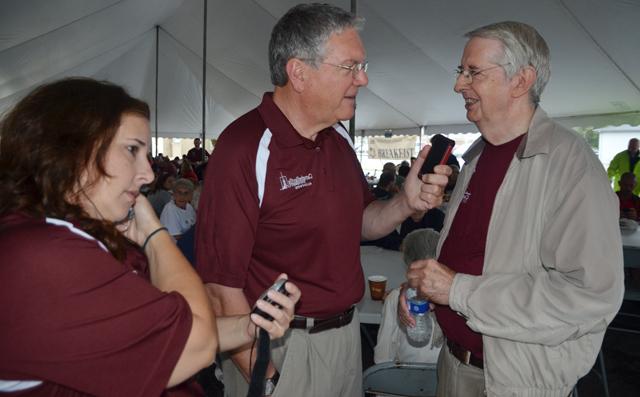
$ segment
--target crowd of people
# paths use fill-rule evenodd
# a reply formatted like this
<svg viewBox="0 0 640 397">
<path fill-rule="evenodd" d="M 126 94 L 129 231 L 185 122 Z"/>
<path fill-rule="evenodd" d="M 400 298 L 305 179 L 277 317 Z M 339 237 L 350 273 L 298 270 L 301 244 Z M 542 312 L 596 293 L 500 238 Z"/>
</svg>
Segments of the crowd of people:
<svg viewBox="0 0 640 397">
<path fill-rule="evenodd" d="M 392 250 L 401 250 L 404 238 L 410 233 L 415 230 L 422 229 L 431 229 L 439 232 L 443 227 L 448 196 L 447 192 L 451 191 L 456 182 L 452 184 L 453 176 L 459 168 L 457 159 L 454 155 L 450 155 L 447 163 L 453 172 L 449 176 L 449 181 L 445 189 L 444 201 L 439 207 L 413 213 L 401 222 L 400 227 L 393 230 L 388 234 L 380 238 L 373 240 L 365 240 L 361 241 L 361 245 L 373 245 Z M 383 169 L 378 180 L 371 188 L 371 191 L 377 200 L 388 200 L 401 191 L 405 180 L 410 170 L 409 162 L 403 161 L 397 165 L 392 162 L 388 162 L 383 165 Z"/>
<path fill-rule="evenodd" d="M 184 236 L 189 237 L 189 242 L 183 245 L 185 255 L 193 259 L 193 236 L 195 227 L 198 202 L 208 161 L 209 153 L 201 147 L 200 137 L 193 140 L 194 145 L 183 158 L 176 157 L 172 160 L 160 153 L 154 157 L 149 156 L 149 160 L 154 176 L 153 181 L 142 188 L 143 192 L 147 197 L 160 221 L 164 225 L 175 240 L 179 240 Z"/>
<path fill-rule="evenodd" d="M 360 260 L 360 242 L 390 241 L 403 251 L 408 264 L 407 281 L 386 305 L 393 323 L 387 345 L 379 345 L 378 358 L 434 357 L 437 352 L 438 396 L 566 396 L 594 363 L 607 328 L 621 304 L 624 288 L 619 216 L 638 217 L 634 188 L 638 141 L 619 160 L 619 201 L 599 160 L 583 140 L 548 117 L 539 102 L 550 75 L 548 44 L 532 26 L 517 22 L 498 22 L 468 32 L 453 90 L 463 98 L 466 115 L 482 135 L 463 156 L 465 164 L 461 170 L 455 158 L 418 178 L 429 149 L 427 145 L 409 164 L 387 165 L 374 192 L 370 190 L 342 121 L 354 117 L 357 92 L 368 84 L 366 52 L 359 33 L 365 20 L 336 6 L 324 4 L 300 4 L 287 11 L 274 25 L 268 51 L 272 92 L 265 92 L 259 105 L 230 124 L 221 134 L 211 155 L 202 149 L 200 139 L 183 159 L 150 158 L 149 106 L 113 84 L 85 78 L 69 78 L 45 84 L 25 96 L 3 119 L 0 128 L 0 250 L 7 259 L 1 264 L 0 392 L 16 395 L 130 396 L 203 395 L 194 375 L 220 357 L 226 396 L 246 396 L 256 358 L 254 341 L 260 327 L 273 339 L 261 396 L 362 396 L 362 364 L 358 304 L 364 294 L 364 278 Z M 407 287 L 431 302 L 440 339 L 430 344 L 430 357 L 408 350 L 395 330 L 415 326 L 404 298 Z M 274 306 L 259 298 L 279 278 L 287 278 L 286 293 L 268 292 Z M 190 260 L 177 248 L 192 238 Z M 270 319 L 251 312 L 254 306 L 267 313 Z"/>
</svg>

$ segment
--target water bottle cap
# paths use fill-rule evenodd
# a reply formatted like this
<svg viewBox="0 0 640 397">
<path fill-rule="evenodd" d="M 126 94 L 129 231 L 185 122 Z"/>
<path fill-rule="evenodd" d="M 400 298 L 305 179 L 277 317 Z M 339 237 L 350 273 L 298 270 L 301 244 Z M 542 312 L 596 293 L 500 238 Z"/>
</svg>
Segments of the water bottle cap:
<svg viewBox="0 0 640 397">
<path fill-rule="evenodd" d="M 413 299 L 409 301 L 409 308 L 411 313 L 418 314 L 422 314 L 428 312 L 428 302 L 425 300 L 419 300 Z"/>
</svg>

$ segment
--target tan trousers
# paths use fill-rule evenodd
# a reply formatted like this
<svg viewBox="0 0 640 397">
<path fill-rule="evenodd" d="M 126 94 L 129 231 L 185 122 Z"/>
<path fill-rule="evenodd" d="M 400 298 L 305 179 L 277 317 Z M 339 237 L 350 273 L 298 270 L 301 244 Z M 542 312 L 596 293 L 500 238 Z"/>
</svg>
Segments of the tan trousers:
<svg viewBox="0 0 640 397">
<path fill-rule="evenodd" d="M 272 348 L 272 361 L 280 373 L 280 378 L 272 397 L 308 396 L 313 397 L 362 397 L 362 364 L 360 331 L 357 309 L 352 322 L 344 327 L 311 334 L 304 330 L 290 329 L 283 338 L 271 342 Z M 222 367 L 226 397 L 246 397 L 249 385 L 228 356 L 223 356 Z"/>
<path fill-rule="evenodd" d="M 438 380 L 437 393 L 437 397 L 482 397 L 486 396 L 484 375 L 483 370 L 474 366 L 464 364 L 461 362 L 450 353 L 449 349 L 445 344 L 441 350 L 438 360 L 437 369 Z"/>
</svg>

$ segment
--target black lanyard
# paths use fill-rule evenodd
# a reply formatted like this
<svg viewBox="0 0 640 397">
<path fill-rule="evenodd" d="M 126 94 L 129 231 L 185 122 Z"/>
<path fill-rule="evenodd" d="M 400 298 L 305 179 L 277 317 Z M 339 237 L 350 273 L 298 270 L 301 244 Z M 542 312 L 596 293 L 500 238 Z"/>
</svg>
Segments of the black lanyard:
<svg viewBox="0 0 640 397">
<path fill-rule="evenodd" d="M 261 328 L 259 329 L 258 346 L 256 360 L 252 371 L 248 394 L 247 397 L 260 397 L 264 396 L 264 392 L 266 371 L 270 360 L 270 340 L 268 332 Z"/>
</svg>

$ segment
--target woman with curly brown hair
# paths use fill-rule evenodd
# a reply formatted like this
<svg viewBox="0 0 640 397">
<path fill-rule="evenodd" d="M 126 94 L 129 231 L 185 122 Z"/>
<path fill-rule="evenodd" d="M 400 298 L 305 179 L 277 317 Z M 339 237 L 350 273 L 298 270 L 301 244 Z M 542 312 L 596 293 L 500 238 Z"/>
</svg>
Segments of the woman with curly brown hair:
<svg viewBox="0 0 640 397">
<path fill-rule="evenodd" d="M 72 78 L 51 83 L 38 88 L 18 103 L 0 124 L 0 250 L 3 259 L 0 265 L 0 313 L 0 391 L 31 395 L 157 396 L 163 394 L 166 388 L 178 385 L 212 362 L 216 351 L 238 347 L 253 340 L 256 325 L 266 329 L 272 337 L 280 337 L 287 328 L 300 293 L 294 285 L 288 283 L 291 297 L 276 293 L 271 297 L 282 305 L 282 309 L 260 302 L 259 307 L 276 318 L 268 321 L 256 315 L 216 319 L 202 282 L 175 246 L 157 218 L 149 202 L 139 193 L 141 186 L 154 180 L 146 154 L 150 145 L 149 110 L 145 103 L 129 96 L 120 86 L 83 78 Z"/>
</svg>

